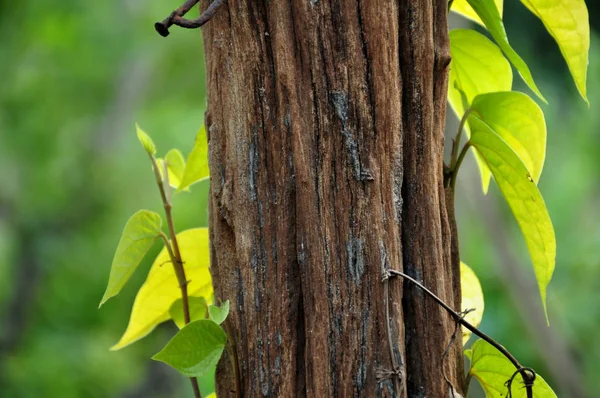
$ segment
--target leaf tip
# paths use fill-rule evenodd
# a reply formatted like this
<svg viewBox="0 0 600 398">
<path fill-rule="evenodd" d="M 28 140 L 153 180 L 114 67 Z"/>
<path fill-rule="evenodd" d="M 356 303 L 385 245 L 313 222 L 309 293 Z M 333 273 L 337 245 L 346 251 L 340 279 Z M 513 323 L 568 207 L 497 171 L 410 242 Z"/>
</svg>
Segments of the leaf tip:
<svg viewBox="0 0 600 398">
<path fill-rule="evenodd" d="M 156 147 L 151 138 L 140 128 L 139 124 L 136 123 L 136 130 L 138 139 L 144 149 L 150 156 L 154 156 L 156 153 Z"/>
<path fill-rule="evenodd" d="M 545 291 L 542 296 L 542 301 L 543 309 L 546 321 L 547 326 L 549 327 L 550 325 L 549 317 L 548 313 L 547 302 L 545 295 Z"/>
<path fill-rule="evenodd" d="M 98 306 L 98 310 L 99 309 L 111 298 L 115 296 L 113 295 L 112 295 L 108 292 L 108 288 L 107 290 L 104 294 Z"/>
<path fill-rule="evenodd" d="M 110 347 L 109 351 L 114 351 L 112 352 L 120 350 L 123 347 L 119 344 L 121 343 L 118 343 L 116 344 L 111 347 Z"/>
<path fill-rule="evenodd" d="M 547 100 L 542 94 L 535 84 L 534 82 L 534 87 L 532 87 L 532 88 L 534 92 L 538 97 L 544 104 L 548 105 L 548 101 Z"/>
</svg>

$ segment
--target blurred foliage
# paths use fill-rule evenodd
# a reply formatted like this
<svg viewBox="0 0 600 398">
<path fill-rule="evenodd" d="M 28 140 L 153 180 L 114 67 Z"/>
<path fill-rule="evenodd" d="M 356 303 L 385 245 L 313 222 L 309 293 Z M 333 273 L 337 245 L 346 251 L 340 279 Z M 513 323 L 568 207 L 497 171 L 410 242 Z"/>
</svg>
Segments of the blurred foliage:
<svg viewBox="0 0 600 398">
<path fill-rule="evenodd" d="M 148 359 L 167 342 L 176 328 L 170 325 L 130 348 L 117 353 L 108 351 L 125 330 L 134 296 L 151 264 L 149 255 L 122 294 L 99 311 L 94 310 L 106 284 L 110 262 L 126 219 L 139 208 L 162 211 L 150 164 L 135 135 L 135 120 L 151 132 L 162 155 L 175 146 L 187 152 L 192 149 L 195 135 L 202 123 L 205 100 L 203 51 L 199 31 L 174 31 L 167 41 L 156 34 L 152 25 L 178 5 L 176 1 L 142 1 L 94 2 L 46 0 L 0 3 L 0 77 L 0 166 L 2 170 L 0 202 L 0 397 L 160 397 L 185 396 L 190 390 L 186 380 L 165 366 Z M 206 224 L 207 182 L 175 198 L 175 219 L 178 230 Z M 160 248 L 157 243 L 152 250 L 154 257 Z"/>
<path fill-rule="evenodd" d="M 95 311 L 106 285 L 111 260 L 126 219 L 139 208 L 162 211 L 147 157 L 137 142 L 134 125 L 136 121 L 153 136 L 161 156 L 174 146 L 188 154 L 202 121 L 205 98 L 203 51 L 199 32 L 174 29 L 168 40 L 157 36 L 152 25 L 180 4 L 178 0 L 128 0 L 109 2 L 58 0 L 8 2 L 0 0 L 0 187 L 0 396 L 14 398 L 43 397 L 191 397 L 188 382 L 165 365 L 149 360 L 173 336 L 175 325 L 166 325 L 148 337 L 117 353 L 108 350 L 125 330 L 135 294 L 161 245 L 156 245 L 120 296 Z M 557 233 L 558 255 L 555 276 L 548 289 L 548 305 L 551 327 L 574 357 L 589 395 L 597 393 L 591 386 L 600 371 L 600 342 L 596 337 L 600 319 L 600 225 L 596 220 L 600 201 L 600 113 L 594 110 L 600 103 L 600 50 L 593 36 L 588 89 L 592 110 L 581 101 L 555 44 L 538 21 L 523 11 L 521 3 L 505 2 L 506 27 L 513 46 L 525 58 L 550 105 L 544 106 L 548 124 L 548 155 L 540 185 Z M 458 183 L 459 222 L 462 256 L 480 277 L 487 304 L 481 328 L 502 342 L 524 364 L 535 367 L 554 388 L 554 376 L 519 304 L 510 294 L 502 275 L 506 270 L 493 230 L 501 231 L 525 276 L 533 281 L 533 273 L 517 225 L 493 188 L 486 198 L 481 193 L 473 161 Z M 175 220 L 178 230 L 207 225 L 207 182 L 175 197 Z M 495 206 L 504 224 L 491 226 L 485 210 Z M 591 8 L 591 21 L 600 13 Z M 530 301 L 539 301 L 534 290 Z"/>
</svg>

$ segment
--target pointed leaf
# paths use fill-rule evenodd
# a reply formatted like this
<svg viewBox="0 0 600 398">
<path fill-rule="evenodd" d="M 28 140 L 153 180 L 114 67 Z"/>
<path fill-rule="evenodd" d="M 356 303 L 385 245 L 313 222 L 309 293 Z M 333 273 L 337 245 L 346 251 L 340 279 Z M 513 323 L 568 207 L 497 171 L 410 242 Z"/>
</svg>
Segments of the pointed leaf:
<svg viewBox="0 0 600 398">
<path fill-rule="evenodd" d="M 533 179 L 524 164 L 519 157 L 502 138 L 483 122 L 472 115 L 471 118 L 476 120 L 471 123 L 472 132 L 470 142 L 479 152 L 486 162 L 521 228 L 532 260 L 545 312 L 547 318 L 546 297 L 546 289 L 551 279 L 555 265 L 556 245 L 554 230 L 543 199 Z"/>
<path fill-rule="evenodd" d="M 139 125 L 136 124 L 137 136 L 139 141 L 144 149 L 149 155 L 154 156 L 156 152 L 156 148 L 155 145 L 150 137 L 141 129 Z"/>
<path fill-rule="evenodd" d="M 473 100 L 471 107 L 477 116 L 505 141 L 524 163 L 536 183 L 539 181 L 545 159 L 546 139 L 546 126 L 543 111 L 528 95 L 517 92 L 498 92 L 479 95 Z"/>
<path fill-rule="evenodd" d="M 196 137 L 194 148 L 188 157 L 185 169 L 179 189 L 182 190 L 199 181 L 209 178 L 210 174 L 208 164 L 208 144 L 205 126 L 202 126 Z"/>
<path fill-rule="evenodd" d="M 477 328 L 482 320 L 484 309 L 484 298 L 481 286 L 479 280 L 471 268 L 462 262 L 460 270 L 462 298 L 461 305 L 463 311 L 473 309 L 465 316 L 465 320 Z M 471 335 L 471 332 L 462 326 L 463 346 L 467 343 Z"/>
<path fill-rule="evenodd" d="M 121 339 L 111 350 L 118 350 L 146 336 L 159 324 L 170 318 L 169 310 L 174 302 L 181 297 L 181 291 L 167 251 L 164 247 L 154 262 L 146 280 L 138 292 L 134 302 L 128 327 Z M 184 231 L 178 234 L 177 237 L 187 279 L 189 280 L 188 291 L 189 296 L 204 297 L 209 303 L 213 293 L 209 268 L 210 266 L 208 228 L 198 228 Z"/>
<path fill-rule="evenodd" d="M 472 20 L 480 25 L 485 26 L 474 10 L 468 4 L 467 0 L 454 0 L 452 5 L 451 10 L 457 13 L 462 15 L 467 18 Z M 500 18 L 503 14 L 503 0 L 495 0 L 495 4 L 499 11 Z"/>
<path fill-rule="evenodd" d="M 129 279 L 141 261 L 160 234 L 162 221 L 158 214 L 147 210 L 140 210 L 133 215 L 128 221 L 124 229 L 112 262 L 108 285 L 99 306 L 100 307 L 110 298 L 117 295 Z"/>
<path fill-rule="evenodd" d="M 512 395 L 508 395 L 508 388 L 505 384 L 512 377 L 516 370 L 515 366 L 499 351 L 491 345 L 485 341 L 480 339 L 474 343 L 471 350 L 465 350 L 465 355 L 470 359 L 471 363 L 470 375 L 476 378 L 486 393 L 487 398 L 496 397 L 504 397 L 511 396 L 514 398 L 527 398 L 526 390 L 523 385 L 523 377 L 518 373 L 513 380 L 511 390 Z M 537 373 L 533 387 L 533 394 L 534 398 L 549 398 L 556 397 L 556 395 L 544 379 Z"/>
<path fill-rule="evenodd" d="M 169 173 L 169 182 L 172 187 L 178 188 L 183 177 L 184 172 L 185 168 L 185 161 L 183 156 L 181 152 L 177 149 L 171 149 L 165 156 Z"/>
<path fill-rule="evenodd" d="M 186 376 L 191 377 L 201 377 L 210 372 L 213 372 L 222 354 L 227 338 L 225 333 L 217 324 L 210 320 L 197 320 L 187 325 L 179 331 L 167 345 L 158 353 L 151 358 L 163 362 L 171 366 Z"/>
<path fill-rule="evenodd" d="M 520 0 L 526 7 L 543 22 L 546 28 L 556 41 L 569 68 L 578 89 L 583 98 L 588 102 L 586 92 L 586 79 L 590 41 L 590 32 L 588 11 L 584 0 Z"/>
<path fill-rule="evenodd" d="M 470 29 L 455 29 L 449 32 L 450 40 L 450 47 L 452 59 L 450 66 L 449 91 L 448 98 L 453 109 L 460 119 L 465 111 L 459 90 L 463 91 L 469 103 L 479 94 L 501 91 L 510 91 L 512 87 L 512 70 L 510 64 L 503 55 L 499 47 L 482 34 Z"/>
<path fill-rule="evenodd" d="M 185 162 L 182 155 L 180 151 L 176 149 L 172 149 L 172 150 L 168 152 L 165 158 L 166 159 L 158 158 L 157 157 L 156 161 L 159 171 L 161 177 L 164 181 L 165 160 L 167 160 L 167 165 L 169 185 L 170 186 L 176 189 L 180 186 L 181 180 L 185 166 Z M 183 190 L 189 191 L 189 189 L 185 189 Z"/>
<path fill-rule="evenodd" d="M 483 35 L 473 30 L 467 29 L 455 29 L 450 32 L 450 42 L 452 59 L 450 73 L 448 98 L 451 106 L 460 120 L 465 112 L 464 100 L 460 97 L 462 91 L 469 105 L 477 95 L 486 93 L 511 90 L 513 77 L 511 66 L 502 53 L 500 48 Z M 483 192 L 487 193 L 491 176 L 489 169 L 476 151 L 475 155 L 482 179 Z M 464 126 L 468 135 L 468 126 Z"/>
<path fill-rule="evenodd" d="M 205 298 L 201 297 L 188 297 L 189 308 L 190 316 L 190 321 L 193 321 L 203 319 L 206 317 L 207 309 L 207 304 Z M 175 323 L 181 330 L 185 325 L 185 320 L 183 308 L 183 299 L 177 299 L 171 306 L 169 310 L 170 317 Z"/>
<path fill-rule="evenodd" d="M 510 45 L 506 33 L 503 23 L 498 10 L 493 0 L 467 0 L 470 5 L 481 19 L 492 36 L 507 57 L 515 67 L 529 87 L 546 103 L 546 100 L 538 89 L 534 81 L 530 71 L 527 65 Z"/>
<path fill-rule="evenodd" d="M 220 325 L 227 317 L 229 313 L 230 305 L 229 299 L 220 306 L 210 305 L 208 308 L 209 315 L 212 320 L 216 323 Z"/>
</svg>

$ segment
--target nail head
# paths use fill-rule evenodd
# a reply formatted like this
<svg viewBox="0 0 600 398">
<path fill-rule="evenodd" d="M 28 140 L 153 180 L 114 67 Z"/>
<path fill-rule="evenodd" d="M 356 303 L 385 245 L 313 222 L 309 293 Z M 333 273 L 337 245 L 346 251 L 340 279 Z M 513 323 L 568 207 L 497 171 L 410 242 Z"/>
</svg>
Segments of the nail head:
<svg viewBox="0 0 600 398">
<path fill-rule="evenodd" d="M 163 23 L 162 22 L 158 22 L 156 23 L 155 24 L 155 30 L 163 37 L 167 37 L 170 33 L 167 26 Z"/>
</svg>

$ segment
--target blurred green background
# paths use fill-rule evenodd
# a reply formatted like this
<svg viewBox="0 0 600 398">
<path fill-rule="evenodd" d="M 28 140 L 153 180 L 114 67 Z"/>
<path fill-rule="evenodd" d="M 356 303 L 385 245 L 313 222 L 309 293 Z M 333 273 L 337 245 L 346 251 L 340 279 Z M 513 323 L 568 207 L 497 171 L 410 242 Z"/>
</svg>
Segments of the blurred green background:
<svg viewBox="0 0 600 398">
<path fill-rule="evenodd" d="M 160 212 L 160 204 L 147 159 L 136 140 L 134 125 L 136 121 L 153 137 L 161 153 L 175 146 L 187 153 L 203 120 L 205 97 L 203 50 L 199 32 L 174 29 L 168 40 L 157 36 L 152 25 L 179 5 L 179 0 L 130 0 L 110 2 L 71 0 L 0 2 L 0 398 L 43 397 L 192 397 L 188 382 L 167 366 L 150 360 L 175 331 L 172 325 L 163 325 L 147 338 L 119 352 L 108 351 L 124 331 L 135 292 L 146 276 L 139 270 L 120 296 L 97 310 L 106 282 L 113 253 L 126 219 L 140 207 Z M 562 397 L 599 396 L 594 386 L 600 373 L 600 247 L 600 111 L 600 50 L 593 30 L 588 79 L 590 110 L 578 96 L 558 49 L 541 24 L 515 0 L 505 0 L 505 21 L 513 46 L 525 58 L 550 105 L 543 106 L 548 126 L 547 161 L 540 185 L 556 229 L 558 252 L 556 271 L 547 296 L 551 327 L 545 324 L 528 255 L 517 226 L 495 189 L 487 196 L 482 196 L 477 171 L 471 158 L 461 175 L 457 200 L 462 257 L 480 277 L 487 302 L 482 329 L 499 340 L 525 364 L 536 368 Z M 175 221 L 179 230 L 206 224 L 207 183 L 175 198 Z M 588 1 L 591 22 L 600 20 L 600 6 Z M 517 89 L 527 91 L 516 77 Z M 451 132 L 457 123 L 449 116 Z M 465 24 L 458 18 L 452 18 L 453 24 Z M 141 268 L 147 270 L 151 262 L 146 260 Z"/>
</svg>

